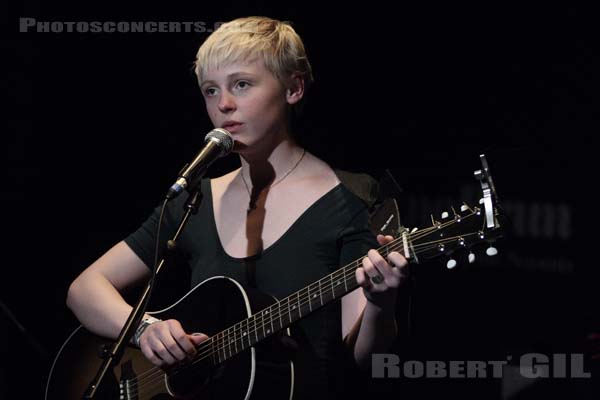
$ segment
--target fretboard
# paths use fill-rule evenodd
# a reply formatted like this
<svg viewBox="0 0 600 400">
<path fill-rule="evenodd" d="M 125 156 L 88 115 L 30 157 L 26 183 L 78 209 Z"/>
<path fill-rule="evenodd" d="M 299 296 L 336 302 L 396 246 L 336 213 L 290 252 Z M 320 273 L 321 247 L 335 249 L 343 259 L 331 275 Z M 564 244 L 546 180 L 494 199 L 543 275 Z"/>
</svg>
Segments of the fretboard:
<svg viewBox="0 0 600 400">
<path fill-rule="evenodd" d="M 355 270 L 362 265 L 362 258 L 356 260 L 319 280 L 264 309 L 244 320 L 214 335 L 209 339 L 213 364 L 217 365 L 254 345 L 268 337 L 286 328 L 295 322 L 324 306 L 342 297 L 358 287 L 355 275 Z M 390 251 L 398 250 L 399 242 L 395 241 L 387 244 L 378 249 L 382 256 L 387 257 Z"/>
<path fill-rule="evenodd" d="M 335 300 L 339 299 L 358 287 L 354 271 L 362 265 L 363 256 L 319 280 L 264 309 L 244 320 L 212 336 L 206 343 L 208 350 L 201 353 L 212 358 L 213 365 L 217 365 L 270 336 L 288 327 L 293 323 Z M 410 233 L 404 228 L 398 238 L 376 249 L 386 259 L 390 252 L 396 251 L 404 255 L 410 261 L 419 263 L 419 258 L 430 259 L 448 254 L 452 251 L 467 248 L 478 243 L 492 240 L 500 235 L 499 225 L 491 229 L 485 229 L 483 216 L 479 208 L 467 208 L 441 222 L 434 222 L 433 226 L 420 230 L 414 230 Z"/>
</svg>

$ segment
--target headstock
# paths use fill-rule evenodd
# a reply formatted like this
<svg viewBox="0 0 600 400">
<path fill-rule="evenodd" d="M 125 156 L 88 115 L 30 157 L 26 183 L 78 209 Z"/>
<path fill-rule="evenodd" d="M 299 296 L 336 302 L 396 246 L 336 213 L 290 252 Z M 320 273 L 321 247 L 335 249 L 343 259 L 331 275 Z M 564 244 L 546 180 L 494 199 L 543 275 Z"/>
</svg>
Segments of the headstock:
<svg viewBox="0 0 600 400">
<path fill-rule="evenodd" d="M 475 171 L 475 178 L 480 182 L 482 189 L 482 197 L 477 206 L 463 203 L 458 210 L 451 208 L 451 212 L 443 212 L 439 218 L 431 216 L 431 226 L 421 229 L 411 229 L 401 228 L 399 239 L 403 241 L 402 251 L 409 260 L 417 262 L 442 256 L 450 257 L 446 265 L 450 270 L 456 266 L 456 261 L 450 256 L 455 252 L 461 250 L 469 250 L 469 263 L 475 262 L 475 255 L 470 249 L 481 244 L 488 244 L 486 251 L 487 256 L 495 256 L 498 252 L 492 244 L 501 234 L 499 203 L 488 165 L 483 153 L 480 157 L 483 169 Z"/>
</svg>

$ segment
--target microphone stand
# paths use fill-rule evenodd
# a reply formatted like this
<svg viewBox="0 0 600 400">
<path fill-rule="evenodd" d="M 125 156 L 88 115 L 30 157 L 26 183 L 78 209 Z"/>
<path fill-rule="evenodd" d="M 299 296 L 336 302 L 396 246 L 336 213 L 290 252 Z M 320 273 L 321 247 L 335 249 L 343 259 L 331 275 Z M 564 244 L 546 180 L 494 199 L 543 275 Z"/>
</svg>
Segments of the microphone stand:
<svg viewBox="0 0 600 400">
<path fill-rule="evenodd" d="M 159 272 L 165 262 L 165 257 L 163 256 L 160 262 L 155 268 L 154 272 L 137 303 L 132 310 L 117 339 L 111 349 L 105 348 L 102 351 L 102 358 L 104 359 L 96 375 L 83 395 L 83 399 L 93 399 L 98 392 L 98 388 L 107 374 L 120 360 L 123 354 L 125 348 L 144 315 L 145 311 L 155 279 L 156 274 Z M 202 199 L 202 195 L 199 184 L 190 191 L 190 195 L 186 201 L 184 208 L 185 212 L 172 239 L 167 242 L 167 253 L 174 251 L 176 248 L 176 242 L 182 232 L 190 216 L 197 213 L 199 205 Z"/>
</svg>

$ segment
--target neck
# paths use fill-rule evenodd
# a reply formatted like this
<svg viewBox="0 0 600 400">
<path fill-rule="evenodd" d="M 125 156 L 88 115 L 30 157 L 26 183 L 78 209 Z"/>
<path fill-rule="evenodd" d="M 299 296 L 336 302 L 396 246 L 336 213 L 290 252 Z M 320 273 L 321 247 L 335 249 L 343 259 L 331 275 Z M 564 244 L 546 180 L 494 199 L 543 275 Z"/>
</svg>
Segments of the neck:
<svg viewBox="0 0 600 400">
<path fill-rule="evenodd" d="M 296 144 L 291 138 L 285 138 L 268 149 L 259 150 L 250 154 L 246 153 L 240 156 L 241 162 L 241 169 L 240 173 L 251 183 L 252 187 L 259 190 L 269 186 L 283 178 L 297 163 L 302 155 L 303 149 Z"/>
</svg>

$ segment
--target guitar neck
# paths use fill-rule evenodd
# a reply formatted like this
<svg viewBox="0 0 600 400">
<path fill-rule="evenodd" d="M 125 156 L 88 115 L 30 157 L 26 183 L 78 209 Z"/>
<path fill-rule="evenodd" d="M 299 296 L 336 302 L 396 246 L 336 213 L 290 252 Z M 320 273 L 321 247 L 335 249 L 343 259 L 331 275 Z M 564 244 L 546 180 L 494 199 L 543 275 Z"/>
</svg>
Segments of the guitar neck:
<svg viewBox="0 0 600 400">
<path fill-rule="evenodd" d="M 355 276 L 355 270 L 362 265 L 362 257 L 332 273 L 232 326 L 212 336 L 206 345 L 211 347 L 212 362 L 217 365 L 268 337 L 288 327 L 293 323 L 352 291 L 358 287 Z M 414 230 L 410 233 L 404 228 L 399 237 L 376 250 L 385 258 L 393 251 L 401 252 L 410 262 L 419 262 L 419 259 L 430 259 L 449 254 L 454 251 L 468 248 L 478 243 L 493 240 L 500 232 L 498 223 L 493 229 L 486 229 L 484 217 L 478 207 L 471 208 L 466 206 L 441 222 L 433 221 L 433 226 L 420 230 Z"/>
<path fill-rule="evenodd" d="M 213 363 L 217 365 L 263 340 L 268 337 L 285 329 L 295 322 L 324 306 L 342 297 L 357 288 L 358 284 L 355 277 L 355 270 L 362 265 L 362 257 L 317 281 L 264 309 L 244 320 L 214 335 L 209 339 L 211 343 Z M 390 251 L 397 250 L 399 242 L 395 241 L 379 248 L 379 252 L 382 256 L 386 257 Z"/>
</svg>

